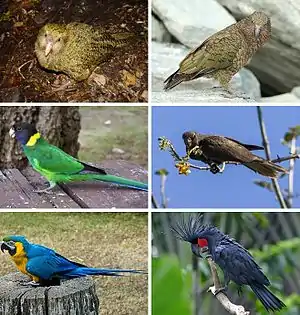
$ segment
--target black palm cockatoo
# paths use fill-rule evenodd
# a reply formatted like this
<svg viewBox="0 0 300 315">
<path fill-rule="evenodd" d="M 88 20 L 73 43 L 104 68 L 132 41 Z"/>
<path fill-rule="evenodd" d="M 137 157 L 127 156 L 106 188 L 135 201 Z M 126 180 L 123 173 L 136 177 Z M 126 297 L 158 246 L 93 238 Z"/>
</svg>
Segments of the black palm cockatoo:
<svg viewBox="0 0 300 315">
<path fill-rule="evenodd" d="M 191 243 L 191 250 L 196 256 L 201 257 L 201 251 L 204 247 L 208 247 L 208 251 L 211 256 L 213 261 L 223 270 L 225 285 L 224 289 L 227 289 L 229 282 L 233 280 L 238 286 L 249 285 L 257 297 L 261 302 L 267 311 L 276 311 L 285 307 L 285 304 L 272 293 L 268 289 L 270 282 L 263 272 L 261 268 L 255 261 L 253 257 L 245 248 L 232 238 L 222 232 L 215 227 L 210 225 L 202 225 L 202 215 L 194 216 L 190 215 L 186 221 L 183 217 L 171 227 L 172 231 L 176 234 L 179 239 Z"/>
</svg>

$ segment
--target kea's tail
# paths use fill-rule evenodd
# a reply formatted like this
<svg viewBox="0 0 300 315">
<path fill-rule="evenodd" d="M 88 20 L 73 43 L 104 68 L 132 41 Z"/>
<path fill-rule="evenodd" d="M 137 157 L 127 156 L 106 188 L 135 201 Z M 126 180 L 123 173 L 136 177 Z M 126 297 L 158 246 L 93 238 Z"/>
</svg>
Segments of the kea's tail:
<svg viewBox="0 0 300 315">
<path fill-rule="evenodd" d="M 257 297 L 261 302 L 267 311 L 275 311 L 280 310 L 286 306 L 284 303 L 271 292 L 270 292 L 266 286 L 259 284 L 252 284 L 250 286 L 253 291 Z"/>
<path fill-rule="evenodd" d="M 276 178 L 277 177 L 279 172 L 284 173 L 288 173 L 288 170 L 270 161 L 265 160 L 261 159 L 253 160 L 254 161 L 247 163 L 243 163 L 245 166 L 262 175 L 265 176 L 272 178 Z"/>
<path fill-rule="evenodd" d="M 123 276 L 124 273 L 128 273 L 145 274 L 145 272 L 141 270 L 120 269 L 113 269 L 97 268 L 79 267 L 74 269 L 69 271 L 69 272 L 64 274 L 64 277 L 66 277 L 70 279 L 72 278 L 76 278 L 91 275 L 115 276 Z"/>
<path fill-rule="evenodd" d="M 113 175 L 107 174 L 98 174 L 85 173 L 81 174 L 77 174 L 71 175 L 69 176 L 69 180 L 74 181 L 96 180 L 98 180 L 104 182 L 112 183 L 116 184 L 133 189 L 145 191 L 148 191 L 148 184 L 139 181 L 128 179 L 121 177 Z"/>
<path fill-rule="evenodd" d="M 179 73 L 179 68 L 178 70 L 169 76 L 164 82 L 165 83 L 164 90 L 166 90 L 166 91 L 171 89 L 178 85 L 184 81 L 186 81 L 185 79 L 185 75 Z"/>
</svg>

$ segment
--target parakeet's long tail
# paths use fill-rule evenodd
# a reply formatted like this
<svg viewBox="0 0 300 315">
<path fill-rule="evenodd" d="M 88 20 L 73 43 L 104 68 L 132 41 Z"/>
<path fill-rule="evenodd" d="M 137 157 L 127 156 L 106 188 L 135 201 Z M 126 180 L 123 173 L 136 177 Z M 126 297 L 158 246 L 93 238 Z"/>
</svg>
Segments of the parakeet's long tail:
<svg viewBox="0 0 300 315">
<path fill-rule="evenodd" d="M 128 179 L 121 177 L 113 175 L 107 174 L 100 174 L 84 173 L 82 174 L 76 174 L 68 176 L 68 180 L 73 181 L 74 181 L 97 180 L 110 183 L 118 184 L 118 185 L 138 190 L 147 191 L 148 191 L 148 184 L 139 181 Z"/>
<path fill-rule="evenodd" d="M 262 285 L 250 285 L 251 288 L 255 294 L 261 302 L 267 311 L 277 311 L 287 306 L 271 292 L 270 292 L 266 286 Z"/>
<path fill-rule="evenodd" d="M 117 269 L 94 268 L 82 267 L 78 267 L 64 274 L 63 276 L 67 278 L 74 278 L 91 275 L 115 276 L 122 276 L 123 273 L 130 273 L 145 274 L 145 272 L 140 270 Z"/>
<path fill-rule="evenodd" d="M 288 173 L 288 170 L 270 161 L 262 160 L 255 160 L 253 161 L 248 163 L 244 163 L 245 166 L 260 174 L 271 178 L 275 178 L 278 176 L 278 172 L 287 173 Z"/>
</svg>

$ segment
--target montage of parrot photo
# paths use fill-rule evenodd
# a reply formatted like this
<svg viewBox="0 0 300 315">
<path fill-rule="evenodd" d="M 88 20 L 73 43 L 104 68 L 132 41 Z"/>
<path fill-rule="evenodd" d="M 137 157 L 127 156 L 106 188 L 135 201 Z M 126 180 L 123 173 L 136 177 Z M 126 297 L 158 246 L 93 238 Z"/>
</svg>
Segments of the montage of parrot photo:
<svg viewBox="0 0 300 315">
<path fill-rule="evenodd" d="M 186 152 L 190 159 L 198 160 L 210 165 L 212 173 L 217 173 L 221 171 L 218 165 L 223 164 L 223 170 L 226 162 L 238 163 L 264 176 L 272 178 L 276 178 L 279 173 L 288 173 L 288 170 L 270 161 L 268 161 L 252 153 L 251 151 L 258 150 L 264 150 L 264 148 L 260 146 L 247 144 L 242 143 L 234 139 L 227 137 L 215 135 L 201 134 L 194 131 L 187 131 L 183 133 L 182 137 L 186 146 Z"/>
<path fill-rule="evenodd" d="M 59 285 L 61 280 L 67 280 L 87 276 L 122 276 L 123 273 L 145 274 L 145 272 L 140 270 L 97 268 L 88 267 L 84 265 L 70 260 L 57 253 L 53 250 L 47 247 L 40 245 L 31 243 L 23 236 L 17 235 L 5 236 L 0 248 L 3 253 L 7 251 L 20 272 L 28 276 L 32 279 L 28 284 L 36 286 L 42 286 Z"/>
<path fill-rule="evenodd" d="M 11 137 L 16 138 L 19 143 L 21 144 L 23 151 L 34 170 L 35 170 L 47 179 L 50 185 L 47 189 L 36 191 L 38 193 L 47 192 L 53 188 L 59 183 L 65 183 L 73 181 L 79 181 L 96 180 L 120 185 L 121 186 L 137 190 L 148 191 L 148 185 L 142 182 L 108 174 L 104 169 L 98 168 L 80 161 L 55 146 L 48 143 L 41 135 L 32 124 L 24 122 L 18 122 L 9 131 Z"/>
<path fill-rule="evenodd" d="M 93 71 L 101 62 L 105 61 L 114 50 L 130 44 L 130 40 L 134 38 L 134 34 L 130 33 L 110 33 L 104 30 L 99 27 L 95 27 L 87 24 L 74 22 L 67 24 L 47 24 L 42 27 L 39 32 L 35 44 L 35 52 L 40 65 L 47 70 L 64 73 L 76 81 L 81 81 L 87 79 Z"/>
<path fill-rule="evenodd" d="M 261 47 L 271 38 L 271 23 L 270 19 L 265 13 L 256 11 L 252 14 L 216 33 L 209 37 L 199 46 L 190 52 L 181 62 L 178 70 L 169 76 L 164 82 L 165 83 L 164 90 L 169 90 L 181 83 L 185 81 L 190 81 L 202 77 L 213 78 L 219 82 L 223 88 L 229 91 L 229 83 L 232 78 L 240 69 L 246 65 L 260 47 Z"/>
<path fill-rule="evenodd" d="M 239 287 L 240 293 L 242 285 L 248 285 L 252 290 L 268 312 L 280 310 L 287 306 L 267 288 L 270 284 L 270 282 L 260 267 L 255 261 L 252 255 L 244 247 L 231 237 L 223 233 L 215 226 L 202 224 L 202 214 L 195 215 L 191 215 L 187 218 L 182 217 L 172 224 L 171 229 L 174 234 L 179 239 L 190 243 L 193 254 L 202 259 L 202 250 L 208 247 L 208 252 L 214 262 L 220 267 L 224 274 L 224 287 L 217 292 L 226 292 L 230 281 L 235 282 Z"/>
</svg>

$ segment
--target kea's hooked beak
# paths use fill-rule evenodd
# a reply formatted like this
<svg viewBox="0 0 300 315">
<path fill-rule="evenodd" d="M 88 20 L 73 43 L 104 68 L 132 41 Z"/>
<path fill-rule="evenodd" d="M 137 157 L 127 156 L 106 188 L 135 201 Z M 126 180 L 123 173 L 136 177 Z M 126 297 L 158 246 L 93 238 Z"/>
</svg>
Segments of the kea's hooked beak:
<svg viewBox="0 0 300 315">
<path fill-rule="evenodd" d="M 13 138 L 15 138 L 15 132 L 14 128 L 11 128 L 9 131 L 9 135 Z"/>
<path fill-rule="evenodd" d="M 47 40 L 47 42 L 45 50 L 45 56 L 47 57 L 51 51 L 53 47 L 53 41 L 54 40 L 51 39 Z"/>
<path fill-rule="evenodd" d="M 257 25 L 255 25 L 255 29 L 254 34 L 256 39 L 259 40 L 259 38 L 261 30 L 261 26 Z"/>
<path fill-rule="evenodd" d="M 12 241 L 8 241 L 6 242 L 2 242 L 2 243 L 0 248 L 3 253 L 4 253 L 6 249 L 8 251 L 10 255 L 14 255 L 16 252 L 16 247 L 14 242 Z"/>
</svg>

